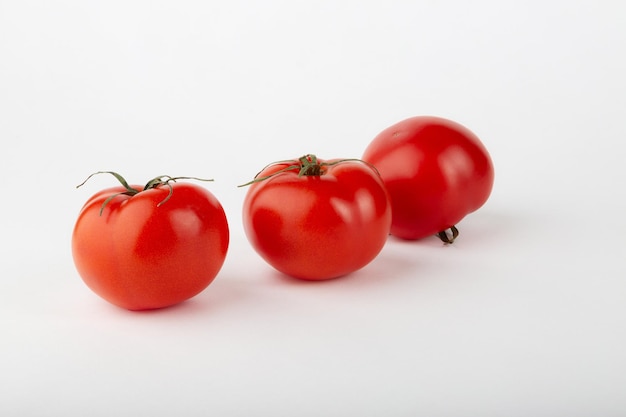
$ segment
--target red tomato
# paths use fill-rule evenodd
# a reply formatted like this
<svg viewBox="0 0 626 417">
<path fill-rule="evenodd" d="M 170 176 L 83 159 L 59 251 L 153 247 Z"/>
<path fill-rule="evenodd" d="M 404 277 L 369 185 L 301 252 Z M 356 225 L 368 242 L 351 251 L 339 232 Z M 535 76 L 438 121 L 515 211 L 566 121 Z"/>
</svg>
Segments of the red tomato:
<svg viewBox="0 0 626 417">
<path fill-rule="evenodd" d="M 494 170 L 489 154 L 479 139 L 471 131 L 457 123 L 443 118 L 420 116 L 404 120 L 384 130 L 374 138 L 364 152 L 363 159 L 377 167 L 385 183 L 391 198 L 393 216 L 391 233 L 400 238 L 413 240 L 436 234 L 445 242 L 451 243 L 459 233 L 455 226 L 468 214 L 480 208 L 487 200 L 491 192 L 494 180 Z M 446 233 L 447 229 L 452 229 L 452 238 Z"/>
<path fill-rule="evenodd" d="M 298 160 L 275 163 L 262 170 L 251 185 L 245 198 L 243 208 L 243 223 L 245 232 L 254 249 L 274 268 L 293 277 L 309 280 L 323 280 L 339 277 L 360 269 L 372 261 L 382 249 L 388 236 L 391 219 L 391 207 L 381 178 L 372 166 L 357 160 L 318 160 L 314 155 L 307 155 Z"/>
<path fill-rule="evenodd" d="M 72 253 L 77 270 L 89 288 L 106 300 L 118 306 L 131 310 L 156 309 L 176 304 L 192 297 L 204 290 L 214 279 L 224 262 L 229 242 L 229 232 L 225 213 L 219 202 L 209 191 L 197 185 L 175 182 L 180 178 L 160 177 L 150 182 L 146 187 L 130 186 L 115 173 L 111 173 L 119 179 L 123 186 L 106 189 L 95 194 L 85 203 L 77 219 L 72 236 Z"/>
</svg>

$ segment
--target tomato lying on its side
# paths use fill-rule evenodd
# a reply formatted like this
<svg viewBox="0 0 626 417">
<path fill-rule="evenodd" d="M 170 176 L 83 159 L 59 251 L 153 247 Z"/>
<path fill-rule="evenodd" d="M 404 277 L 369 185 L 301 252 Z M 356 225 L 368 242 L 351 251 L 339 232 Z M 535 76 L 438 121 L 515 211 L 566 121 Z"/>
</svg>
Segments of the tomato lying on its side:
<svg viewBox="0 0 626 417">
<path fill-rule="evenodd" d="M 293 277 L 309 280 L 325 280 L 345 275 L 364 267 L 376 257 L 386 242 L 391 221 L 391 207 L 382 180 L 374 168 L 368 164 L 357 160 L 319 160 L 313 155 L 307 155 L 297 160 L 275 163 L 262 170 L 251 184 L 244 201 L 243 210 L 243 223 L 245 232 L 254 249 L 274 268 Z"/>
<path fill-rule="evenodd" d="M 363 159 L 377 167 L 390 193 L 393 215 L 391 233 L 400 238 L 413 240 L 436 234 L 445 242 L 451 243 L 458 234 L 456 226 L 465 216 L 481 207 L 490 195 L 494 180 L 494 170 L 489 154 L 477 136 L 460 124 L 443 118 L 424 116 L 420 116 L 407 119 L 385 129 L 374 138 L 363 154 Z M 446 232 L 449 228 L 452 232 L 452 238 Z"/>
<path fill-rule="evenodd" d="M 72 237 L 72 253 L 77 271 L 89 288 L 106 300 L 118 306 L 131 310 L 155 309 L 177 304 L 198 294 L 212 282 L 224 263 L 229 241 L 229 231 L 224 210 L 214 195 L 204 188 L 192 184 L 175 182 L 182 178 L 158 177 L 148 183 L 145 187 L 128 185 L 125 180 L 116 173 L 108 172 L 116 176 L 123 186 L 102 190 L 91 197 L 82 208 L 75 225 Z"/>
</svg>

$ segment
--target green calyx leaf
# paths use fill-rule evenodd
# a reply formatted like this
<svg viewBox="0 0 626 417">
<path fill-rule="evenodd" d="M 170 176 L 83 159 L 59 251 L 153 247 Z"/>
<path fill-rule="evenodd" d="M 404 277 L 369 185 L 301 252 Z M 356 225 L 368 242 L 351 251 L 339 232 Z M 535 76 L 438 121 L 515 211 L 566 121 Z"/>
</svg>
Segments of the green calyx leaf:
<svg viewBox="0 0 626 417">
<path fill-rule="evenodd" d="M 174 177 L 167 175 L 162 175 L 154 178 L 149 181 L 148 182 L 141 191 L 138 190 L 131 187 L 125 179 L 118 173 L 111 171 L 98 171 L 88 176 L 83 182 L 76 186 L 76 189 L 84 185 L 91 177 L 100 174 L 109 174 L 114 176 L 126 190 L 126 191 L 114 194 L 108 197 L 102 204 L 99 214 L 102 215 L 104 209 L 108 203 L 116 197 L 122 195 L 133 196 L 143 191 L 156 188 L 164 185 L 169 187 L 169 192 L 165 199 L 158 203 L 156 207 L 159 207 L 170 199 L 173 193 L 173 188 L 171 183 L 180 180 L 184 180 L 213 181 L 213 179 L 205 179 L 194 177 Z"/>
<path fill-rule="evenodd" d="M 238 187 L 243 187 L 266 180 L 274 176 L 284 172 L 298 170 L 298 177 L 305 176 L 319 176 L 324 174 L 324 168 L 346 162 L 359 162 L 367 164 L 369 166 L 379 175 L 378 171 L 371 163 L 355 158 L 341 159 L 330 162 L 320 162 L 314 154 L 307 154 L 295 160 L 285 160 L 272 163 L 264 167 L 260 172 L 255 175 L 254 179 L 244 184 L 239 185 Z M 289 165 L 266 176 L 259 177 L 259 174 L 269 167 L 278 164 L 289 164 Z"/>
</svg>

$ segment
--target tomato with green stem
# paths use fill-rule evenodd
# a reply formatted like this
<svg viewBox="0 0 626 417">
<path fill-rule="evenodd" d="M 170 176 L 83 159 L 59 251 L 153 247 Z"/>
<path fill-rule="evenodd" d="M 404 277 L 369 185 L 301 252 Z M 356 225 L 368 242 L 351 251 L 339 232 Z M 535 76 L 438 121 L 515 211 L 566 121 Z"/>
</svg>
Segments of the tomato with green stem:
<svg viewBox="0 0 626 417">
<path fill-rule="evenodd" d="M 150 180 L 145 186 L 129 185 L 124 178 L 115 172 L 105 171 L 92 174 L 81 186 L 93 175 L 104 173 L 112 174 L 122 185 L 102 190 L 88 199 L 79 213 L 72 235 L 72 254 L 77 271 L 88 287 L 101 297 L 115 305 L 131 310 L 142 310 L 162 308 L 182 302 L 200 293 L 213 281 L 224 263 L 229 243 L 229 232 L 226 215 L 218 199 L 206 189 L 197 185 L 177 181 L 198 178 L 161 176 Z"/>
<path fill-rule="evenodd" d="M 494 170 L 490 155 L 478 137 L 467 128 L 455 122 L 443 118 L 427 116 L 418 116 L 404 120 L 389 127 L 378 134 L 367 147 L 362 158 L 377 167 L 390 194 L 393 215 L 391 234 L 401 238 L 411 240 L 420 239 L 434 234 L 446 243 L 452 243 L 459 234 L 457 224 L 468 214 L 475 211 L 485 203 L 490 195 L 494 180 Z"/>
<path fill-rule="evenodd" d="M 306 280 L 325 280 L 342 276 L 363 268 L 377 256 L 386 242 L 391 222 L 391 209 L 388 196 L 382 180 L 374 167 L 364 161 L 352 159 L 321 160 L 314 155 L 306 155 L 298 159 L 273 163 L 266 167 L 250 182 L 243 206 L 243 224 L 246 235 L 253 247 L 263 259 L 276 269 L 290 276 Z"/>
</svg>

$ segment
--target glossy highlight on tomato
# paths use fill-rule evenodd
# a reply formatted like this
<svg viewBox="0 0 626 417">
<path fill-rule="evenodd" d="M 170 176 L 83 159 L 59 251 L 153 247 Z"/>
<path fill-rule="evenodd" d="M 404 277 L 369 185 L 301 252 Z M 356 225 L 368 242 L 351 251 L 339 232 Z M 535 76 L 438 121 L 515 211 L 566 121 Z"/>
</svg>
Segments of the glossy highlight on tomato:
<svg viewBox="0 0 626 417">
<path fill-rule="evenodd" d="M 225 212 L 216 197 L 204 188 L 193 184 L 177 182 L 181 178 L 157 177 L 145 186 L 129 185 L 117 173 L 107 172 L 116 176 L 123 185 L 102 190 L 89 198 L 80 211 L 72 235 L 72 254 L 77 271 L 88 287 L 101 297 L 113 304 L 131 310 L 142 310 L 162 308 L 182 302 L 200 293 L 213 281 L 224 263 L 229 243 L 229 231 Z"/>
<path fill-rule="evenodd" d="M 362 268 L 373 260 L 382 249 L 388 236 L 391 222 L 391 208 L 388 196 L 381 178 L 372 166 L 360 160 L 319 160 L 313 155 L 306 155 L 299 159 L 271 164 L 260 172 L 251 183 L 243 204 L 243 226 L 250 243 L 263 259 L 276 269 L 290 276 L 306 280 L 324 280 L 340 277 Z"/>
<path fill-rule="evenodd" d="M 444 118 L 428 116 L 418 116 L 404 120 L 389 127 L 378 134 L 367 147 L 362 158 L 376 167 L 383 179 L 390 195 L 393 214 L 391 233 L 399 238 L 411 240 L 437 235 L 446 243 L 452 243 L 458 234 L 457 224 L 468 214 L 475 211 L 485 203 L 490 195 L 494 181 L 494 170 L 490 155 L 478 137 L 464 126 Z M 452 237 L 447 233 L 448 229 L 452 231 Z"/>
</svg>

